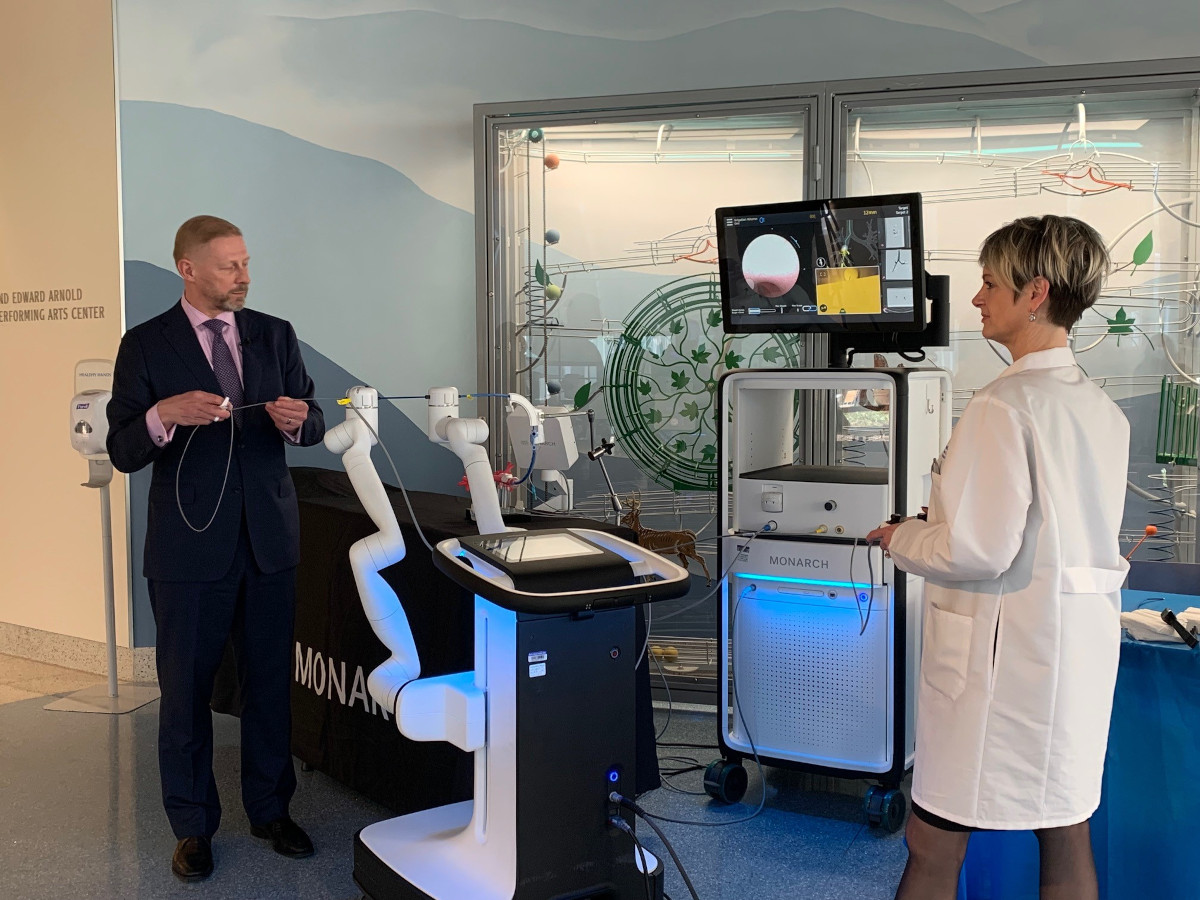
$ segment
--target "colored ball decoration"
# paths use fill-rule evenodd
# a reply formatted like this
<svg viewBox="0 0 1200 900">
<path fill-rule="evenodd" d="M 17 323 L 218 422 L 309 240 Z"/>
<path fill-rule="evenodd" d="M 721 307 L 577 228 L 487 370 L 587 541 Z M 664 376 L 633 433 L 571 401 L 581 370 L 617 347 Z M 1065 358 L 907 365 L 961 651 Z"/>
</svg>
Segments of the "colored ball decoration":
<svg viewBox="0 0 1200 900">
<path fill-rule="evenodd" d="M 550 170 L 554 170 L 558 168 L 560 163 L 560 159 L 558 155 L 554 153 L 547 153 L 544 157 L 543 162 L 546 169 Z"/>
<path fill-rule="evenodd" d="M 559 299 L 562 294 L 562 288 L 555 284 L 551 283 L 545 286 L 545 294 L 548 299 L 552 301 Z"/>
<path fill-rule="evenodd" d="M 562 386 L 560 382 L 556 380 L 551 379 L 546 382 L 546 389 L 548 394 L 552 396 L 560 394 L 562 390 Z"/>
<path fill-rule="evenodd" d="M 545 243 L 550 245 L 558 243 L 561 237 L 560 232 L 556 229 L 551 228 L 546 231 L 544 237 Z"/>
<path fill-rule="evenodd" d="M 544 133 L 542 129 L 538 128 L 531 128 L 528 133 L 528 140 L 533 143 L 538 143 L 543 139 Z"/>
</svg>

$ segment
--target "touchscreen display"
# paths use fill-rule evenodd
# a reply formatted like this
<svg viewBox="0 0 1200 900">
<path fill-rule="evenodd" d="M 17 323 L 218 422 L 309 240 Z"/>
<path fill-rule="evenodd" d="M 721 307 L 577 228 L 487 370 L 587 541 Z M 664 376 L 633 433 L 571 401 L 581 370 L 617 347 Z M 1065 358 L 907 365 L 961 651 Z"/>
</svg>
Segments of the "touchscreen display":
<svg viewBox="0 0 1200 900">
<path fill-rule="evenodd" d="M 727 332 L 917 331 L 924 327 L 924 278 L 920 194 L 901 194 L 724 208 L 716 210 L 723 318 Z"/>
<path fill-rule="evenodd" d="M 549 559 L 568 558 L 592 555 L 602 555 L 603 550 L 576 536 L 560 532 L 544 534 L 534 533 L 517 533 L 479 541 L 479 546 L 497 559 L 511 563 L 532 562 Z"/>
</svg>

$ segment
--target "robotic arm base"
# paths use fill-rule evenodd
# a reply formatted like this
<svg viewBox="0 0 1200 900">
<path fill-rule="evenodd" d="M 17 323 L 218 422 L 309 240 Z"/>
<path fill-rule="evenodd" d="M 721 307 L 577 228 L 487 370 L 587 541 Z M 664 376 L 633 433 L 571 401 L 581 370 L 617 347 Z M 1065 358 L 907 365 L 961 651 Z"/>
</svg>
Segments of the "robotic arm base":
<svg viewBox="0 0 1200 900">
<path fill-rule="evenodd" d="M 484 747 L 486 736 L 486 693 L 476 685 L 474 670 L 442 676 L 432 677 L 410 682 L 401 690 L 396 711 L 398 728 L 405 736 L 414 741 L 446 741 L 470 753 Z"/>
</svg>

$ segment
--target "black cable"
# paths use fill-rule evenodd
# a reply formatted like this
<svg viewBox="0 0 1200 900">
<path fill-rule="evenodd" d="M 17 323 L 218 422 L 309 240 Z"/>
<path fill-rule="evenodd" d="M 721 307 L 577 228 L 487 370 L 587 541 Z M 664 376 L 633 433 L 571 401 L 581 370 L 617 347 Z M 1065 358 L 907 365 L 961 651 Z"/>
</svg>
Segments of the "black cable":
<svg viewBox="0 0 1200 900">
<path fill-rule="evenodd" d="M 764 770 L 750 731 L 744 717 L 737 685 L 737 678 L 733 679 L 735 706 L 757 767 L 761 784 L 761 796 L 758 806 L 751 814 L 732 820 L 717 822 L 704 822 L 671 818 L 646 812 L 639 807 L 639 815 L 674 824 L 699 827 L 723 827 L 742 823 L 751 820 L 760 814 L 765 807 L 767 788 Z M 737 612 L 744 594 L 756 589 L 752 584 L 735 602 L 731 619 L 730 640 L 735 642 Z"/>
<path fill-rule="evenodd" d="M 521 485 L 527 482 L 533 473 L 536 461 L 537 447 L 535 440 L 537 432 L 536 429 L 531 430 L 530 439 L 531 457 L 530 462 L 523 477 L 519 480 L 512 482 L 510 486 L 515 487 Z"/>
<path fill-rule="evenodd" d="M 864 634 L 869 622 L 873 608 L 873 603 L 875 587 L 871 555 L 872 543 L 864 543 L 866 549 L 869 578 L 868 606 L 865 618 L 863 615 L 857 586 L 854 577 L 854 558 L 859 538 L 855 538 L 851 554 L 849 574 L 851 584 L 860 619 L 860 636 Z M 883 572 L 881 563 L 881 576 Z"/>
<path fill-rule="evenodd" d="M 692 757 L 670 756 L 659 756 L 657 761 L 660 765 L 660 774 L 671 777 L 675 777 L 695 771 L 705 770 L 706 766 L 698 760 Z M 678 764 L 678 768 L 666 769 L 661 768 L 664 763 Z"/>
<path fill-rule="evenodd" d="M 204 533 L 214 522 L 224 497 L 231 466 L 235 432 L 232 410 L 228 418 L 230 426 L 230 438 L 229 447 L 223 482 L 218 497 L 216 505 L 210 518 L 203 528 L 198 528 L 191 523 L 183 509 L 180 491 L 180 479 L 183 460 L 186 456 L 192 440 L 201 426 L 193 426 L 192 431 L 188 438 L 176 467 L 175 492 L 178 510 L 185 524 L 195 533 Z"/>
<path fill-rule="evenodd" d="M 673 704 L 667 678 L 657 657 L 652 651 L 649 655 L 653 661 L 662 679 L 667 699 L 667 715 L 666 720 L 662 728 L 655 736 L 655 744 L 665 734 L 670 724 L 673 710 Z"/>
<path fill-rule="evenodd" d="M 672 777 L 677 777 L 691 772 L 703 770 L 707 767 L 697 761 L 695 764 L 686 765 L 676 769 L 662 770 L 663 774 Z"/>
<path fill-rule="evenodd" d="M 867 560 L 870 585 L 867 612 L 865 620 L 862 624 L 860 631 L 860 636 L 864 633 L 867 626 L 868 626 L 872 611 L 875 588 L 872 560 L 871 559 L 871 547 L 868 543 L 867 548 Z M 883 567 L 881 559 L 881 576 Z M 882 547 L 880 544 L 881 550 L 882 554 Z"/>
<path fill-rule="evenodd" d="M 201 426 L 194 425 L 185 444 L 176 468 L 175 489 L 177 507 L 184 522 L 195 533 L 204 533 L 213 523 L 223 501 L 231 467 L 235 427 L 234 412 L 264 406 L 273 401 L 265 401 L 230 408 L 227 420 L 230 424 L 230 441 L 223 482 L 218 497 L 217 503 L 209 520 L 202 528 L 198 528 L 191 523 L 183 509 L 180 492 L 180 477 L 183 461 L 187 454 L 193 438 Z M 306 401 L 317 400 L 331 402 L 335 402 L 340 398 L 300 398 Z"/>
<path fill-rule="evenodd" d="M 627 798 L 616 792 L 611 792 L 610 800 L 628 808 L 647 823 L 663 843 L 671 857 L 685 884 L 693 900 L 699 900 L 699 896 L 673 846 L 667 837 L 654 821 L 652 817 L 634 801 Z"/>
<path fill-rule="evenodd" d="M 711 590 L 700 598 L 679 609 L 673 611 L 659 618 L 659 622 L 681 615 L 708 601 L 722 589 L 725 580 L 736 564 L 740 553 L 744 551 L 756 537 L 773 529 L 765 527 L 749 535 L 746 544 L 735 554 L 725 570 L 719 576 Z M 640 667 L 643 658 L 646 654 L 650 643 L 651 624 L 648 617 L 646 636 L 635 664 L 635 670 Z M 649 614 L 650 607 L 648 604 L 646 608 Z"/>
<path fill-rule="evenodd" d="M 676 769 L 662 770 L 662 773 L 670 777 L 676 777 L 696 771 L 704 770 L 706 766 L 698 762 L 692 764 L 686 765 Z"/>
<path fill-rule="evenodd" d="M 705 744 L 685 742 L 659 742 L 658 747 L 684 748 L 689 749 L 719 749 L 718 745 L 710 744 Z"/>
<path fill-rule="evenodd" d="M 856 550 L 860 539 L 856 536 L 853 542 L 849 564 L 849 577 L 860 620 L 860 636 L 865 630 L 865 621 L 864 621 L 859 593 L 855 579 L 855 569 L 854 565 Z M 871 546 L 867 545 L 868 561 Z"/>
<path fill-rule="evenodd" d="M 682 788 L 676 785 L 668 779 L 663 778 L 663 787 L 670 792 L 692 797 L 702 797 L 707 795 L 707 791 L 695 791 Z"/>
<path fill-rule="evenodd" d="M 691 796 L 705 796 L 707 792 L 703 790 L 696 791 L 683 788 L 674 783 L 669 779 L 698 771 L 704 771 L 707 767 L 698 761 L 688 757 L 659 757 L 659 762 L 685 762 L 689 764 L 677 768 L 664 771 L 660 769 L 660 777 L 664 787 L 673 792 Z"/>
<path fill-rule="evenodd" d="M 917 363 L 926 361 L 927 356 L 924 350 L 912 351 L 898 350 L 897 352 L 900 357 L 908 361 Z M 911 355 L 913 354 L 920 354 L 918 355 Z"/>
<path fill-rule="evenodd" d="M 404 499 L 404 505 L 408 506 L 408 515 L 413 521 L 413 526 L 416 530 L 416 534 L 420 535 L 421 543 L 425 545 L 430 553 L 434 552 L 430 539 L 426 538 L 425 533 L 421 528 L 421 523 L 416 520 L 416 515 L 413 511 L 413 504 L 408 501 L 408 491 L 396 469 L 396 465 L 388 451 L 388 445 L 384 444 L 377 431 L 372 428 L 365 415 L 359 412 L 358 408 L 349 406 L 373 435 L 376 442 L 383 451 L 383 455 L 388 457 L 388 463 L 391 467 L 391 474 L 396 476 L 396 484 L 400 486 L 401 495 Z"/>
<path fill-rule="evenodd" d="M 848 854 L 863 831 L 866 827 L 867 823 L 863 822 L 843 852 L 843 858 Z"/>
<path fill-rule="evenodd" d="M 202 533 L 212 526 L 223 500 L 231 467 L 235 425 L 233 413 L 266 405 L 274 401 L 265 401 L 231 408 L 228 420 L 230 424 L 230 442 L 224 478 L 216 506 L 208 522 L 203 528 L 198 528 L 191 523 L 183 509 L 180 493 L 180 477 L 183 461 L 190 447 L 191 442 L 200 426 L 194 426 L 181 454 L 176 471 L 175 488 L 177 507 L 185 523 L 192 530 L 197 533 Z M 416 517 L 403 481 L 400 477 L 395 463 L 380 436 L 356 407 L 349 405 L 349 409 L 359 416 L 384 452 L 398 484 L 413 524 L 422 542 L 431 553 L 435 552 Z M 377 399 L 428 399 L 428 395 L 396 395 Z M 308 401 L 319 401 L 339 403 L 346 399 L 333 397 L 317 398 L 299 398 Z M 475 394 L 469 396 L 508 396 Z"/>
<path fill-rule="evenodd" d="M 200 426 L 192 426 L 192 431 L 185 444 L 176 468 L 175 491 L 178 510 L 186 525 L 195 533 L 203 533 L 212 525 L 220 508 L 228 482 L 228 476 L 231 468 L 232 454 L 234 442 L 234 412 L 265 406 L 274 401 L 264 401 L 230 408 L 228 420 L 230 424 L 230 443 L 224 477 L 216 506 L 207 524 L 202 528 L 196 528 L 187 517 L 183 509 L 180 493 L 180 475 L 183 461 L 187 454 L 192 440 Z M 298 398 L 308 402 L 339 402 L 345 398 L 312 398 Z"/>
<path fill-rule="evenodd" d="M 641 867 L 647 900 L 654 900 L 652 888 L 650 883 L 645 849 L 631 826 L 620 816 L 615 815 L 609 818 L 609 825 L 627 834 L 633 841 L 641 860 Z"/>
<path fill-rule="evenodd" d="M 756 537 L 778 529 L 766 526 L 747 536 L 746 544 L 741 547 L 738 552 L 733 554 L 733 558 L 725 570 L 721 573 L 714 586 L 709 592 L 697 600 L 680 609 L 675 610 L 660 617 L 659 622 L 681 615 L 712 598 L 722 589 L 724 581 L 738 561 L 739 554 L 744 551 Z"/>
<path fill-rule="evenodd" d="M 738 714 L 738 718 L 741 723 L 758 770 L 761 787 L 761 793 L 759 805 L 753 813 L 741 821 L 748 821 L 760 814 L 765 807 L 767 788 L 765 774 L 751 732 L 745 719 L 738 689 L 738 679 L 734 676 L 733 681 L 734 700 Z M 736 598 L 731 615 L 730 632 L 730 646 L 736 646 L 736 630 L 737 614 L 742 600 L 748 591 L 744 591 Z M 737 820 L 734 821 L 721 824 L 737 824 Z M 754 590 L 755 586 L 751 584 L 749 591 Z"/>
</svg>

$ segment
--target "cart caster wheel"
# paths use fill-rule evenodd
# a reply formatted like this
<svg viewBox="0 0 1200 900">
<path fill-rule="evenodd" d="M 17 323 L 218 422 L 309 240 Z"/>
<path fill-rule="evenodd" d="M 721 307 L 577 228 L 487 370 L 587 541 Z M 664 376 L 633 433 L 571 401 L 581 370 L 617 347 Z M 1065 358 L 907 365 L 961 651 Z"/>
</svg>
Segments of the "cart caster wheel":
<svg viewBox="0 0 1200 900">
<path fill-rule="evenodd" d="M 887 789 L 872 784 L 867 790 L 863 805 L 866 821 L 873 827 L 878 827 L 890 833 L 895 833 L 903 826 L 907 810 L 907 802 L 903 793 L 897 789 Z"/>
<path fill-rule="evenodd" d="M 879 821 L 879 807 L 881 798 L 879 796 L 882 792 L 882 788 L 876 785 L 869 785 L 863 798 L 862 807 L 862 811 L 863 817 L 866 823 L 872 826 L 878 825 Z"/>
<path fill-rule="evenodd" d="M 899 790 L 894 789 L 889 791 L 884 795 L 881 825 L 888 833 L 895 833 L 903 827 L 905 821 L 907 809 L 907 802 L 904 794 Z"/>
<path fill-rule="evenodd" d="M 709 795 L 720 802 L 731 804 L 739 802 L 744 796 L 747 790 L 748 780 L 745 768 L 740 763 L 719 759 L 709 764 L 704 775 L 704 788 Z"/>
</svg>

